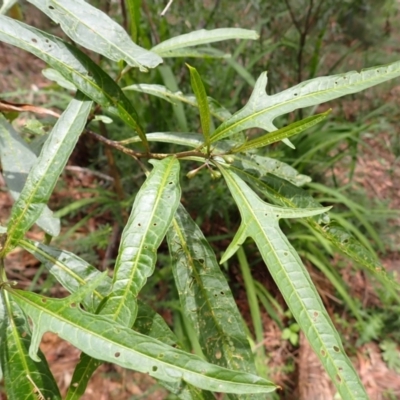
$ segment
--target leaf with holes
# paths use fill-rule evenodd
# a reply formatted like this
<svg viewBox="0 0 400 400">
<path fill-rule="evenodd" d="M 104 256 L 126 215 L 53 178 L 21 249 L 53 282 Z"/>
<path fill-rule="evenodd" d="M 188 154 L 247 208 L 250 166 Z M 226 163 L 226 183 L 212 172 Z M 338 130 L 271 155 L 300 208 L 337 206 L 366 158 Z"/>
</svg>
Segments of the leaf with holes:
<svg viewBox="0 0 400 400">
<path fill-rule="evenodd" d="M 43 334 L 48 331 L 55 333 L 92 357 L 96 357 L 104 361 L 114 363 L 126 368 L 139 371 L 169 382 L 177 382 L 182 379 L 191 384 L 207 390 L 232 393 L 269 393 L 277 388 L 267 381 L 254 375 L 243 372 L 233 371 L 207 363 L 199 357 L 171 347 L 150 337 L 142 335 L 105 317 L 88 313 L 76 306 L 79 297 L 73 295 L 65 299 L 51 299 L 36 294 L 23 291 L 9 289 L 12 297 L 32 320 L 33 324 L 33 335 L 29 353 L 34 360 L 38 360 L 36 353 Z"/>
<path fill-rule="evenodd" d="M 99 104 L 111 113 L 118 116 L 137 133 L 145 145 L 147 144 L 145 135 L 138 121 L 136 110 L 113 79 L 90 59 L 91 58 L 75 47 L 54 36 L 7 17 L 0 15 L 0 40 L 23 49 L 33 54 L 44 61 L 57 71 L 68 81 L 77 87 L 80 91 Z"/>
<path fill-rule="evenodd" d="M 180 205 L 167 236 L 171 257 L 174 277 L 184 314 L 189 318 L 199 339 L 204 354 L 209 362 L 232 369 L 255 373 L 254 358 L 243 325 L 242 318 L 238 310 L 230 288 L 217 262 L 214 252 L 199 228 L 182 206 Z"/>
<path fill-rule="evenodd" d="M 211 137 L 211 142 L 216 142 L 226 137 L 242 131 L 248 129 L 257 127 L 271 132 L 277 129 L 272 122 L 275 118 L 301 108 L 318 105 L 345 95 L 355 93 L 391 79 L 400 76 L 400 61 L 387 65 L 363 70 L 359 72 L 348 72 L 344 74 L 315 78 L 301 83 L 274 95 L 267 95 L 265 91 L 267 80 L 267 72 L 262 73 L 258 79 L 248 103 L 228 120 L 221 124 L 214 132 Z"/>
<path fill-rule="evenodd" d="M 222 263 L 231 257 L 249 235 L 255 242 L 265 263 L 291 311 L 336 387 L 343 399 L 369 399 L 353 366 L 345 353 L 340 337 L 333 324 L 306 269 L 297 253 L 279 227 L 279 218 L 296 218 L 309 217 L 325 212 L 330 208 L 302 209 L 292 209 L 273 206 L 262 201 L 239 176 L 230 170 L 220 167 L 221 171 L 241 214 L 242 222 L 238 231 L 222 258 Z"/>
<path fill-rule="evenodd" d="M 153 52 L 140 47 L 135 44 L 123 28 L 104 13 L 83 0 L 28 0 L 55 22 L 59 24 L 65 33 L 75 42 L 114 61 L 124 60 L 129 66 L 138 67 L 143 71 L 147 71 L 147 68 L 154 68 L 162 62 L 162 58 Z"/>
</svg>

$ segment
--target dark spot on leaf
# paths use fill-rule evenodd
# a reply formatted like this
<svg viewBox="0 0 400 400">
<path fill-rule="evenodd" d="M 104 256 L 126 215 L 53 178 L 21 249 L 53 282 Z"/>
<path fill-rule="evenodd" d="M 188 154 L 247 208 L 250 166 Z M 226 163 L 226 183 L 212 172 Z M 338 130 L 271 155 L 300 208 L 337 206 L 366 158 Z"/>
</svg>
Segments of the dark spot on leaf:
<svg viewBox="0 0 400 400">
<path fill-rule="evenodd" d="M 204 264 L 205 260 L 203 259 L 198 259 L 198 261 L 202 264 Z"/>
<path fill-rule="evenodd" d="M 76 308 L 76 303 L 71 303 L 70 306 L 72 308 Z"/>
<path fill-rule="evenodd" d="M 279 218 L 280 216 L 280 214 L 276 214 L 276 218 Z"/>
<path fill-rule="evenodd" d="M 173 184 L 172 180 L 170 183 L 169 181 L 169 185 Z"/>
<path fill-rule="evenodd" d="M 299 93 L 294 93 L 294 96 L 297 96 L 298 94 Z"/>
<path fill-rule="evenodd" d="M 313 315 L 315 319 L 316 318 L 317 318 L 319 314 L 317 311 L 314 311 Z"/>
<path fill-rule="evenodd" d="M 338 83 L 337 81 L 334 82 L 336 86 Z"/>
<path fill-rule="evenodd" d="M 113 355 L 117 358 L 120 356 L 120 352 L 117 352 Z"/>
<path fill-rule="evenodd" d="M 340 382 L 343 380 L 341 378 L 340 375 L 337 375 L 336 378 L 337 381 Z"/>
<path fill-rule="evenodd" d="M 159 358 L 163 358 L 164 356 L 163 352 L 162 354 L 161 352 L 158 357 Z"/>
<path fill-rule="evenodd" d="M 213 295 L 216 297 L 219 295 L 216 293 Z"/>
<path fill-rule="evenodd" d="M 265 216 L 268 216 L 267 212 L 266 214 L 265 212 Z"/>
<path fill-rule="evenodd" d="M 49 6 L 49 9 L 54 10 L 54 7 L 53 6 Z"/>
<path fill-rule="evenodd" d="M 340 350 L 338 346 L 333 346 L 333 350 L 336 352 L 339 352 Z"/>
<path fill-rule="evenodd" d="M 326 356 L 326 352 L 323 348 L 321 351 L 321 354 L 324 358 Z"/>
<path fill-rule="evenodd" d="M 225 295 L 225 294 L 222 290 L 220 293 L 221 295 Z"/>
<path fill-rule="evenodd" d="M 343 242 L 345 244 L 349 243 L 349 240 L 348 239 L 344 239 Z"/>
<path fill-rule="evenodd" d="M 33 38 L 30 40 L 35 43 L 37 43 L 37 39 Z"/>
<path fill-rule="evenodd" d="M 155 372 L 159 369 L 158 368 L 157 366 L 153 366 L 152 369 L 153 372 Z"/>
<path fill-rule="evenodd" d="M 284 255 L 287 256 L 288 256 L 288 252 L 284 252 Z"/>
<path fill-rule="evenodd" d="M 141 225 L 139 222 L 138 224 L 139 228 Z"/>
<path fill-rule="evenodd" d="M 47 300 L 46 298 L 42 298 L 41 300 L 44 304 L 45 302 L 46 304 Z"/>
<path fill-rule="evenodd" d="M 157 223 L 153 223 L 153 226 L 157 226 Z"/>
</svg>

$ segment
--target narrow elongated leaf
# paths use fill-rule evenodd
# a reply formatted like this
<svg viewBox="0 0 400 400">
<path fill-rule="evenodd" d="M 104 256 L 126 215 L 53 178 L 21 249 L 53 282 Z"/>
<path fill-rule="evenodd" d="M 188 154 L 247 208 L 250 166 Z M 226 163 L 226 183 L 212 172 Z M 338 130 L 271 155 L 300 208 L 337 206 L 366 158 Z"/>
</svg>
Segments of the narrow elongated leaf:
<svg viewBox="0 0 400 400">
<path fill-rule="evenodd" d="M 25 185 L 13 207 L 8 227 L 8 236 L 3 254 L 13 248 L 36 221 L 42 212 L 48 201 L 59 176 L 67 162 L 69 157 L 72 152 L 79 137 L 85 126 L 92 104 L 84 95 L 78 93 L 75 99 L 71 101 L 67 108 L 55 125 L 46 141 L 38 158 L 35 164 L 30 171 Z"/>
<path fill-rule="evenodd" d="M 138 133 L 145 145 L 147 144 L 144 133 L 138 122 L 138 118 L 136 110 L 113 79 L 98 66 L 86 55 L 75 47 L 54 36 L 41 31 L 13 19 L 0 15 L 0 40 L 23 49 L 33 54 L 44 61 L 57 71 L 68 81 L 74 84 L 78 89 L 111 113 L 118 116 L 129 126 Z"/>
<path fill-rule="evenodd" d="M 118 323 L 130 328 L 134 323 L 138 309 L 137 298 L 140 290 L 154 271 L 158 248 L 165 235 L 180 200 L 179 172 L 180 166 L 179 161 L 175 158 L 167 158 L 162 161 L 153 161 L 155 167 L 141 188 L 135 199 L 131 214 L 122 234 L 120 246 L 114 272 L 112 292 L 103 303 L 99 313 L 107 316 Z M 99 365 L 98 360 L 90 358 L 88 354 L 82 354 L 73 376 L 73 386 L 70 391 L 71 399 L 73 393 L 83 393 L 92 374 Z"/>
<path fill-rule="evenodd" d="M 129 66 L 138 67 L 143 71 L 147 71 L 147 68 L 154 68 L 162 62 L 162 58 L 153 52 L 149 51 L 138 46 L 132 41 L 126 31 L 118 24 L 100 10 L 92 6 L 84 0 L 27 0 L 51 18 L 54 22 L 59 23 L 64 32 L 75 42 L 112 60 L 117 61 L 124 60 Z"/>
<path fill-rule="evenodd" d="M 105 317 L 90 314 L 77 307 L 74 296 L 64 299 L 51 299 L 32 293 L 12 289 L 12 297 L 30 317 L 34 325 L 33 336 L 29 353 L 32 358 L 37 359 L 36 353 L 42 336 L 46 331 L 51 331 L 93 357 L 97 357 L 105 361 L 115 363 L 126 368 L 133 369 L 170 382 L 175 382 L 182 379 L 189 383 L 204 389 L 221 392 L 246 393 L 267 393 L 272 391 L 276 388 L 265 380 L 254 375 L 237 371 L 231 371 L 208 363 L 196 356 L 173 348 L 161 342 L 133 331 Z"/>
<path fill-rule="evenodd" d="M 218 264 L 214 253 L 201 231 L 183 207 L 180 205 L 167 236 L 172 260 L 172 265 L 174 277 L 184 314 L 188 316 L 196 332 L 204 354 L 209 362 L 232 369 L 256 373 L 253 356 L 243 325 L 242 319 L 228 284 Z"/>
<path fill-rule="evenodd" d="M 19 196 L 25 184 L 28 174 L 30 170 L 37 160 L 35 153 L 6 120 L 4 116 L 0 113 L 0 157 L 2 168 L 2 172 L 8 188 L 13 199 L 16 200 Z M 58 236 L 60 229 L 60 219 L 54 217 L 52 212 L 46 205 L 36 222 L 38 226 L 42 228 L 47 233 L 52 236 Z"/>
<path fill-rule="evenodd" d="M 329 208 L 309 209 L 288 209 L 270 205 L 262 201 L 246 184 L 242 179 L 228 169 L 220 168 L 239 209 L 243 221 L 235 237 L 223 256 L 221 263 L 230 258 L 248 236 L 253 238 L 272 276 L 296 320 L 302 329 L 337 389 L 343 399 L 369 399 L 352 365 L 345 352 L 339 335 L 332 323 L 328 314 L 310 277 L 300 258 L 279 227 L 279 218 L 294 218 L 309 217 L 325 212 Z"/>
<path fill-rule="evenodd" d="M 34 362 L 28 354 L 31 337 L 29 324 L 25 316 L 17 305 L 11 302 L 7 293 L 0 291 L 0 359 L 4 380 L 6 387 L 7 398 L 10 400 L 18 400 L 22 399 L 31 400 L 36 400 L 40 398 L 52 400 L 61 400 L 61 396 L 56 383 L 48 366 L 45 358 L 41 352 L 38 353 L 40 363 Z"/>
<path fill-rule="evenodd" d="M 204 137 L 205 144 L 209 153 L 209 147 L 211 119 L 207 96 L 203 83 L 200 76 L 198 72 L 195 68 L 190 66 L 191 65 L 186 64 L 189 69 L 190 73 L 191 81 L 191 86 L 196 97 L 197 102 L 199 110 L 202 130 Z"/>
<path fill-rule="evenodd" d="M 18 244 L 29 252 L 44 265 L 47 270 L 56 278 L 59 283 L 71 293 L 74 293 L 89 282 L 93 281 L 100 274 L 99 270 L 92 266 L 84 260 L 71 252 L 26 239 L 22 239 Z M 95 313 L 101 301 L 110 293 L 112 285 L 111 278 L 105 277 L 101 283 L 90 293 L 86 297 L 81 300 L 86 310 Z"/>
<path fill-rule="evenodd" d="M 299 133 L 315 125 L 320 122 L 327 117 L 327 116 L 332 110 L 328 110 L 327 112 L 309 117 L 291 124 L 275 131 L 248 141 L 232 150 L 233 153 L 241 152 L 263 147 L 290 137 Z"/>
<path fill-rule="evenodd" d="M 177 104 L 177 102 L 182 102 L 198 108 L 199 107 L 195 96 L 191 95 L 186 95 L 179 91 L 172 91 L 164 86 L 156 84 L 135 84 L 122 88 L 122 90 L 127 91 L 132 90 L 152 95 L 163 99 L 173 104 Z M 222 121 L 223 121 L 231 117 L 231 113 L 214 99 L 211 97 L 207 96 L 208 104 L 210 111 L 211 115 Z"/>
<path fill-rule="evenodd" d="M 254 31 L 237 28 L 218 28 L 220 29 L 206 30 L 203 29 L 169 39 L 162 42 L 152 48 L 152 51 L 163 57 L 169 56 L 175 51 L 179 49 L 186 48 L 203 44 L 212 43 L 225 40 L 234 39 L 249 39 L 256 40 L 260 36 Z"/>
<path fill-rule="evenodd" d="M 271 132 L 277 130 L 272 121 L 277 117 L 288 113 L 297 109 L 321 104 L 345 95 L 357 92 L 394 78 L 400 76 L 400 61 L 387 65 L 366 69 L 359 72 L 352 71 L 344 74 L 315 78 L 301 83 L 274 95 L 267 95 L 265 91 L 267 80 L 267 72 L 262 73 L 258 79 L 248 103 L 239 111 L 217 128 L 212 135 L 211 142 L 217 141 L 246 129 L 257 127 Z"/>
<path fill-rule="evenodd" d="M 113 280 L 113 290 L 101 313 L 127 326 L 132 326 L 135 319 L 137 310 L 136 299 L 141 289 L 152 274 L 155 266 L 157 250 L 167 231 L 180 201 L 181 190 L 179 184 L 179 176 L 180 164 L 176 158 L 171 157 L 160 161 L 153 160 L 154 167 L 151 173 L 141 188 L 135 199 L 131 214 L 122 234 L 119 252 L 116 262 Z"/>
<path fill-rule="evenodd" d="M 173 272 L 178 291 L 185 314 L 189 316 L 198 335 L 204 353 L 210 361 L 232 368 L 246 370 L 253 360 L 251 355 L 248 341 L 242 326 L 242 321 L 231 291 L 221 270 L 216 260 L 214 252 L 199 228 L 191 218 L 184 208 L 180 205 L 168 233 L 168 242 L 173 263 Z"/>
</svg>

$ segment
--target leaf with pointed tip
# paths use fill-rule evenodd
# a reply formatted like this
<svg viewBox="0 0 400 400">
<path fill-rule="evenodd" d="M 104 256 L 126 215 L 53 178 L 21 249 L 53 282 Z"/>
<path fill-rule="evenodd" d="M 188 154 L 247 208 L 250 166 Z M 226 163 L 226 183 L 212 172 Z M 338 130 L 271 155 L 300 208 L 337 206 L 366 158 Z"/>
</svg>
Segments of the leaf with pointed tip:
<svg viewBox="0 0 400 400">
<path fill-rule="evenodd" d="M 232 153 L 243 152 L 252 149 L 260 148 L 285 139 L 298 134 L 303 131 L 315 125 L 320 122 L 327 117 L 331 110 L 327 110 L 329 111 L 319 114 L 315 115 L 293 123 L 275 131 L 248 141 L 239 146 L 232 149 Z"/>
<path fill-rule="evenodd" d="M 387 273 L 382 265 L 370 251 L 341 226 L 336 223 L 330 221 L 328 214 L 321 214 L 318 219 L 314 218 L 307 218 L 308 224 L 316 231 L 336 247 L 335 248 L 344 254 L 352 260 L 366 268 L 379 278 L 391 284 L 392 288 L 399 288 L 399 284 L 391 277 Z M 265 175 L 260 177 L 254 170 L 243 170 L 232 164 L 231 169 L 233 171 L 252 186 L 258 190 L 274 203 L 283 207 L 300 208 L 312 208 L 321 207 L 323 206 L 304 190 L 277 176 L 271 174 Z"/>
<path fill-rule="evenodd" d="M 205 144 L 209 153 L 209 147 L 211 119 L 210 111 L 208 103 L 207 96 L 203 83 L 199 74 L 197 70 L 193 67 L 188 64 L 186 64 L 190 72 L 191 86 L 196 97 L 200 115 L 201 126 Z"/>
<path fill-rule="evenodd" d="M 37 160 L 35 153 L 30 149 L 28 145 L 19 135 L 14 129 L 6 120 L 4 116 L 0 112 L 0 158 L 2 166 L 2 172 L 8 188 L 13 199 L 16 200 L 19 196 L 25 184 L 28 174 L 30 170 Z M 55 218 L 52 211 L 46 205 L 35 223 L 51 236 L 58 236 L 60 229 L 60 222 L 59 218 Z"/>
<path fill-rule="evenodd" d="M 400 76 L 400 61 L 388 65 L 365 69 L 360 72 L 353 71 L 342 74 L 315 78 L 301 83 L 274 95 L 267 95 L 265 91 L 267 80 L 267 72 L 262 73 L 258 79 L 248 103 L 228 120 L 221 124 L 212 134 L 211 142 L 216 142 L 226 137 L 250 128 L 258 127 L 271 132 L 277 130 L 272 121 L 277 117 L 288 113 L 297 109 L 321 104 L 348 94 L 352 94 L 394 78 Z"/>
<path fill-rule="evenodd" d="M 142 129 L 138 121 L 138 117 L 135 109 L 119 87 L 108 74 L 98 66 L 85 54 L 77 48 L 54 36 L 7 17 L 0 15 L 0 40 L 23 49 L 33 54 L 44 61 L 61 74 L 65 79 L 73 84 L 83 93 L 111 113 L 118 116 L 129 126 L 138 133 L 144 144 L 147 145 L 146 138 Z"/>
<path fill-rule="evenodd" d="M 235 39 L 247 39 L 256 40 L 259 36 L 255 31 L 238 28 L 218 28 L 220 29 L 207 30 L 203 29 L 178 36 L 164 41 L 153 47 L 152 51 L 158 54 L 162 57 L 170 57 L 181 56 L 178 50 L 187 49 L 190 47 L 226 40 Z"/>
<path fill-rule="evenodd" d="M 33 323 L 33 335 L 29 353 L 36 360 L 36 354 L 42 335 L 47 331 L 51 331 L 91 356 L 96 357 L 104 361 L 114 363 L 126 368 L 133 369 L 170 382 L 176 382 L 182 379 L 189 383 L 201 388 L 218 392 L 239 393 L 267 393 L 273 391 L 275 387 L 265 380 L 254 375 L 243 372 L 233 371 L 207 363 L 199 357 L 173 348 L 147 336 L 142 335 L 105 317 L 88 313 L 76 307 L 75 298 L 71 296 L 65 299 L 51 299 L 36 294 L 18 290 L 9 290 L 14 300 L 18 303 L 25 313 L 29 315 Z"/>
<path fill-rule="evenodd" d="M 39 354 L 40 363 L 34 362 L 28 354 L 31 337 L 29 324 L 25 316 L 17 304 L 11 302 L 7 292 L 0 291 L 0 356 L 1 368 L 3 372 L 7 396 L 8 400 L 18 400 L 22 399 L 31 400 L 37 400 L 41 395 L 43 399 L 56 400 L 61 400 L 61 396 L 56 383 L 43 354 L 39 350 Z"/>
<path fill-rule="evenodd" d="M 45 207 L 48 201 L 59 176 L 64 168 L 87 121 L 92 104 L 93 103 L 78 91 L 75 99 L 72 100 L 53 128 L 43 147 L 40 155 L 30 171 L 27 178 L 25 185 L 13 207 L 8 225 L 8 235 L 3 254 L 9 251 L 16 246 L 18 242 L 36 221 Z"/>
<path fill-rule="evenodd" d="M 167 236 L 171 257 L 174 277 L 184 314 L 188 316 L 196 332 L 204 354 L 209 362 L 232 369 L 256 373 L 253 356 L 243 325 L 242 318 L 238 310 L 230 288 L 217 262 L 214 252 L 199 228 L 182 206 L 180 206 L 171 225 Z"/>
<path fill-rule="evenodd" d="M 147 71 L 147 68 L 154 68 L 162 62 L 162 58 L 158 55 L 135 44 L 123 28 L 104 13 L 83 0 L 28 0 L 55 22 L 59 24 L 65 33 L 75 42 L 114 61 L 124 60 L 129 65 L 133 67 L 137 67 L 142 71 Z"/>
<path fill-rule="evenodd" d="M 191 95 L 186 95 L 179 91 L 174 92 L 166 88 L 165 86 L 156 84 L 135 84 L 122 88 L 122 90 L 127 91 L 131 90 L 152 95 L 158 97 L 167 101 L 173 104 L 177 104 L 177 101 L 185 103 L 197 108 L 199 107 L 195 96 Z M 208 104 L 210 111 L 211 115 L 223 121 L 231 117 L 231 113 L 214 99 L 211 97 L 207 96 Z"/>
<path fill-rule="evenodd" d="M 345 352 L 339 335 L 332 323 L 329 316 L 309 275 L 300 258 L 279 227 L 279 218 L 298 218 L 316 216 L 330 208 L 303 209 L 291 209 L 273 206 L 262 201 L 249 187 L 244 181 L 233 172 L 221 167 L 220 169 L 237 204 L 243 221 L 233 240 L 223 256 L 221 262 L 225 261 L 231 257 L 248 236 L 254 240 L 273 278 L 291 311 L 343 399 L 369 399 L 356 372 Z"/>
<path fill-rule="evenodd" d="M 157 254 L 157 250 L 161 243 L 171 222 L 180 201 L 181 190 L 179 183 L 180 163 L 175 157 L 168 157 L 161 161 L 151 160 L 154 168 L 137 195 L 128 221 L 122 234 L 121 241 L 113 277 L 113 290 L 100 313 L 107 316 L 127 326 L 132 326 L 136 317 L 137 307 L 136 303 L 139 292 L 154 271 Z"/>
</svg>

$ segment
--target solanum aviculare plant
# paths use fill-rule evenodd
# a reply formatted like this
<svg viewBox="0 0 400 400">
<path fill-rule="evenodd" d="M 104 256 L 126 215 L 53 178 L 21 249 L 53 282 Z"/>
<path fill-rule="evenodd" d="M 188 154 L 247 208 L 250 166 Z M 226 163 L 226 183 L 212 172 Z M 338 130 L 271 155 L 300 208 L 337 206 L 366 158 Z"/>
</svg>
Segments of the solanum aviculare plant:
<svg viewBox="0 0 400 400">
<path fill-rule="evenodd" d="M 0 40 L 21 48 L 44 60 L 55 72 L 50 75 L 77 91 L 52 129 L 38 157 L 4 117 L 0 117 L 0 156 L 4 175 L 15 200 L 8 223 L 1 229 L 0 290 L 0 359 L 9 399 L 61 398 L 56 384 L 38 347 L 43 333 L 53 332 L 83 351 L 65 398 L 72 400 L 82 396 L 95 369 L 104 361 L 151 375 L 178 397 L 184 399 L 212 399 L 215 392 L 228 393 L 229 398 L 263 398 L 278 387 L 265 376 L 258 376 L 253 353 L 234 296 L 206 237 L 181 203 L 182 169 L 195 179 L 200 170 L 210 171 L 212 178 L 222 178 L 241 215 L 241 224 L 220 262 L 227 263 L 248 237 L 253 240 L 287 304 L 343 399 L 366 399 L 367 395 L 347 355 L 336 330 L 301 259 L 279 226 L 281 218 L 304 218 L 309 225 L 351 258 L 371 269 L 381 268 L 365 256 L 367 250 L 342 241 L 343 233 L 329 223 L 329 207 L 323 207 L 300 187 L 309 179 L 282 161 L 264 156 L 260 149 L 275 142 L 284 141 L 327 118 L 330 111 L 310 116 L 279 129 L 274 124 L 275 118 L 301 108 L 315 106 L 338 97 L 357 92 L 400 75 L 400 63 L 335 76 L 315 78 L 271 96 L 266 93 L 267 73 L 261 74 L 246 105 L 232 115 L 218 102 L 208 96 L 200 74 L 192 64 L 188 68 L 194 96 L 171 92 L 161 85 L 148 83 L 119 87 L 117 76 L 112 77 L 74 44 L 0 14 Z M 132 170 L 142 168 L 147 177 L 137 192 L 121 236 L 119 250 L 112 273 L 103 273 L 72 252 L 44 243 L 29 240 L 26 235 L 35 222 L 51 236 L 58 235 L 58 226 L 48 207 L 50 196 L 80 136 L 87 134 L 131 157 Z M 126 74 L 129 68 L 156 69 L 165 58 L 213 55 L 212 51 L 194 47 L 229 39 L 257 39 L 257 32 L 238 29 L 201 30 L 166 40 L 148 50 L 137 46 L 120 26 L 108 16 L 83 0 L 52 0 L 31 2 L 57 23 L 74 42 L 115 62 L 123 60 Z M 173 275 L 182 310 L 197 336 L 202 356 L 181 350 L 176 337 L 162 317 L 139 299 L 140 292 L 154 272 L 161 243 L 167 238 Z M 141 121 L 129 97 L 131 90 L 175 102 L 182 102 L 198 109 L 202 136 L 194 132 L 145 132 L 146 121 Z M 33 254 L 71 295 L 57 300 L 16 287 L 8 280 L 7 256 L 17 245 Z M 131 133 L 123 143 L 115 140 L 115 125 L 110 125 L 107 138 L 97 134 L 93 116 L 101 110 L 113 117 L 117 116 Z M 153 141 L 183 146 L 180 152 L 161 153 L 152 151 Z M 255 138 L 245 139 L 243 133 L 253 127 L 268 131 Z M 125 147 L 129 143 L 142 142 L 144 152 Z M 198 167 L 191 170 L 193 162 L 199 162 Z"/>
</svg>

